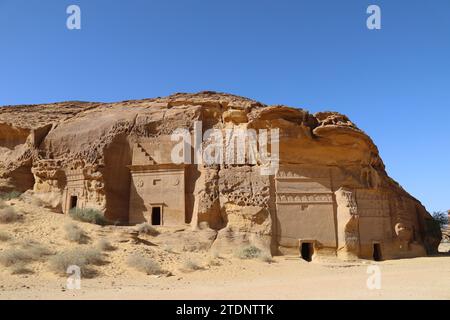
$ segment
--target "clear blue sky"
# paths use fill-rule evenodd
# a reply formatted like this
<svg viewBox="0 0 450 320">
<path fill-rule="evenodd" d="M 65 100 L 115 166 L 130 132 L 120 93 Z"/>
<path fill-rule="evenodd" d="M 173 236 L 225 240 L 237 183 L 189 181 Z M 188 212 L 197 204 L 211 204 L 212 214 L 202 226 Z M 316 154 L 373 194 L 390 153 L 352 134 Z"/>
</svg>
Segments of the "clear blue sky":
<svg viewBox="0 0 450 320">
<path fill-rule="evenodd" d="M 250 97 L 269 104 L 280 103 L 307 109 L 311 111 L 335 110 L 346 114 L 373 138 L 379 148 L 389 174 L 426 205 L 430 211 L 450 209 L 450 0 L 410 0 L 406 1 L 324 0 L 176 0 L 0 0 L 0 105 L 49 102 L 69 100 L 112 101 L 169 95 L 175 92 L 194 92 L 204 90 L 216 90 Z M 382 12 L 382 30 L 370 32 L 366 27 L 366 9 L 370 3 L 380 5 Z M 66 7 L 71 4 L 80 5 L 82 13 L 82 30 L 71 31 L 66 28 Z"/>
</svg>

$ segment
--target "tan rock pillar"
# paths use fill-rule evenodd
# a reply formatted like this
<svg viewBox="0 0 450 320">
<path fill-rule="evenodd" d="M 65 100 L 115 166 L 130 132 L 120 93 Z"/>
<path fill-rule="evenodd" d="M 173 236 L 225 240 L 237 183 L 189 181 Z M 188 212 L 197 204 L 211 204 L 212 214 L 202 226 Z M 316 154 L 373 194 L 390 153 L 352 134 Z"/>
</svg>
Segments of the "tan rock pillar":
<svg viewBox="0 0 450 320">
<path fill-rule="evenodd" d="M 335 192 L 337 207 L 337 233 L 338 245 L 337 252 L 338 256 L 344 259 L 353 259 L 358 257 L 359 249 L 359 227 L 357 211 L 357 206 L 354 191 L 346 188 L 341 188 Z"/>
</svg>

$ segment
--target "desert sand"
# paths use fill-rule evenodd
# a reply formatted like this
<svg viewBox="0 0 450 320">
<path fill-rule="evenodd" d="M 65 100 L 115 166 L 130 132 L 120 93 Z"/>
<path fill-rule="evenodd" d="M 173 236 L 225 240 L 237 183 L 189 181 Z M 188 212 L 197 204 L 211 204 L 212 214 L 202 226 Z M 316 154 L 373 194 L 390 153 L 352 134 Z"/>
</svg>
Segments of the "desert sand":
<svg viewBox="0 0 450 320">
<path fill-rule="evenodd" d="M 192 231 L 188 225 L 185 229 L 158 228 L 161 234 L 157 236 L 139 235 L 140 242 L 128 237 L 136 227 L 100 226 L 73 221 L 69 216 L 55 213 L 24 200 L 16 199 L 6 202 L 24 215 L 22 219 L 14 223 L 0 224 L 0 231 L 11 235 L 10 240 L 0 241 L 0 253 L 30 241 L 38 242 L 54 254 L 72 248 L 94 247 L 99 238 L 107 238 L 116 250 L 103 252 L 104 264 L 94 267 L 97 273 L 92 279 L 81 278 L 81 289 L 70 290 L 66 288 L 67 278 L 52 271 L 46 258 L 27 264 L 28 274 L 12 274 L 12 268 L 2 266 L 0 270 L 0 299 L 202 299 L 431 299 L 450 299 L 450 244 L 444 242 L 440 247 L 441 254 L 435 256 L 377 262 L 362 260 L 346 262 L 335 259 L 319 260 L 308 263 L 295 256 L 275 257 L 272 262 L 257 260 L 243 260 L 231 255 L 219 256 L 201 248 L 201 242 L 186 241 L 195 232 L 193 239 L 201 239 L 204 232 L 206 240 L 208 230 Z M 147 275 L 128 266 L 126 261 L 130 253 L 150 257 L 171 273 L 162 275 Z M 67 223 L 73 223 L 86 232 L 89 238 L 86 244 L 74 244 L 65 238 L 64 227 Z M 367 268 L 374 264 L 381 268 L 381 288 L 370 290 L 366 284 L 368 277 Z M 185 247 L 187 242 L 193 247 Z"/>
</svg>

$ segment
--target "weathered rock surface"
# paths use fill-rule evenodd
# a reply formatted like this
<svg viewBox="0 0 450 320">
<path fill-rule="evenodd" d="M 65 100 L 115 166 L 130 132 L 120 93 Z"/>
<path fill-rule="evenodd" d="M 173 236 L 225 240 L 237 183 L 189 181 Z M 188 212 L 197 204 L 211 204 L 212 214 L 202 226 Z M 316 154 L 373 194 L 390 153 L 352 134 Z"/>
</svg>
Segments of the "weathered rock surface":
<svg viewBox="0 0 450 320">
<path fill-rule="evenodd" d="M 381 250 L 382 258 L 393 258 L 417 256 L 435 252 L 442 236 L 431 227 L 431 217 L 423 206 L 388 176 L 376 146 L 371 139 L 345 116 L 335 112 L 322 112 L 312 115 L 308 111 L 284 106 L 268 106 L 246 98 L 212 92 L 203 92 L 196 94 L 176 94 L 169 97 L 113 103 L 70 102 L 27 106 L 7 106 L 0 108 L 0 189 L 33 190 L 35 195 L 55 211 L 66 213 L 73 207 L 95 208 L 103 211 L 108 219 L 125 223 L 156 222 L 163 225 L 206 224 L 217 233 L 212 246 L 226 252 L 248 243 L 272 249 L 273 254 L 298 252 L 302 248 L 312 256 L 334 255 L 344 258 L 372 258 L 376 250 Z M 279 170 L 273 175 L 260 175 L 261 160 L 255 163 L 210 165 L 202 164 L 173 165 L 171 155 L 175 142 L 171 141 L 171 134 L 182 127 L 192 132 L 195 121 L 201 121 L 203 132 L 212 128 L 224 131 L 228 129 L 279 129 Z"/>
</svg>

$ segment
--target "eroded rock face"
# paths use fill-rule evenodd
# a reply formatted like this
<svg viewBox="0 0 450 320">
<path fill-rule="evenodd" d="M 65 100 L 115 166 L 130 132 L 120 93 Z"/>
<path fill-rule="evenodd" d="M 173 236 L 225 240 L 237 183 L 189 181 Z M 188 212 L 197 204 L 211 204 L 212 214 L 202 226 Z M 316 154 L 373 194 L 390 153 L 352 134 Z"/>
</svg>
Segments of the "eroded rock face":
<svg viewBox="0 0 450 320">
<path fill-rule="evenodd" d="M 371 139 L 345 116 L 335 112 L 322 112 L 312 115 L 308 111 L 279 105 L 269 106 L 242 97 L 211 92 L 203 92 L 196 94 L 176 94 L 169 97 L 116 103 L 94 103 L 72 102 L 44 105 L 4 107 L 0 109 L 0 172 L 2 189 L 32 190 L 46 205 L 58 212 L 66 213 L 73 207 L 95 208 L 102 211 L 108 219 L 125 223 L 147 222 L 165 225 L 191 225 L 195 230 L 200 225 L 214 231 L 213 248 L 229 252 L 241 246 L 251 244 L 270 249 L 273 254 L 296 254 L 307 243 L 314 258 L 323 255 L 339 256 L 345 259 L 372 258 L 375 251 L 380 251 L 383 259 L 424 255 L 436 251 L 442 235 L 430 227 L 431 217 L 422 205 L 387 175 L 376 146 Z M 172 153 L 177 143 L 171 135 L 181 128 L 192 134 L 200 121 L 202 134 L 213 128 L 225 133 L 243 130 L 279 129 L 279 169 L 271 175 L 260 174 L 263 164 L 259 157 L 252 163 L 247 153 L 244 164 L 173 163 Z M 212 143 L 204 140 L 201 147 L 208 148 Z"/>
</svg>

